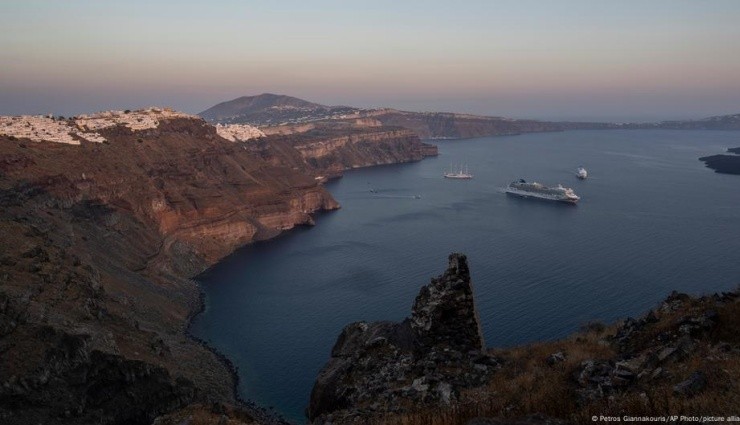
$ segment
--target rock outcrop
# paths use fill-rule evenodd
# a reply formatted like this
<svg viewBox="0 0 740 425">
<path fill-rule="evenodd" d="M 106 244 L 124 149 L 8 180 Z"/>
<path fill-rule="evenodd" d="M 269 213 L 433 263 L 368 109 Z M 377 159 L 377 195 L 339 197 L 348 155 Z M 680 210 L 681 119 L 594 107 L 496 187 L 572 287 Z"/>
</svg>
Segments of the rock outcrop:
<svg viewBox="0 0 740 425">
<path fill-rule="evenodd" d="M 656 311 L 651 311 L 639 319 L 627 318 L 609 339 L 618 354 L 613 359 L 590 359 L 582 361 L 574 374 L 578 387 L 576 391 L 579 403 L 584 404 L 601 400 L 612 395 L 639 388 L 643 389 L 668 378 L 677 370 L 681 370 L 709 338 L 719 325 L 720 317 L 715 308 L 720 305 L 734 304 L 737 295 L 732 293 L 696 300 L 686 294 L 673 292 Z M 706 377 L 702 371 L 695 371 L 688 378 L 672 387 L 677 395 L 694 395 L 706 387 Z"/>
<path fill-rule="evenodd" d="M 331 358 L 319 375 L 312 392 L 308 413 L 309 419 L 316 423 L 363 421 L 376 414 L 404 412 L 434 405 L 448 405 L 456 400 L 461 390 L 483 384 L 498 364 L 495 358 L 487 355 L 473 296 L 473 292 L 466 257 L 460 254 L 451 254 L 447 271 L 422 288 L 413 305 L 411 317 L 400 323 L 382 322 L 373 323 L 359 322 L 345 327 L 332 350 Z"/>
<path fill-rule="evenodd" d="M 637 418 L 675 410 L 677 415 L 693 415 L 697 411 L 721 417 L 738 405 L 738 368 L 740 357 L 740 298 L 737 291 L 699 297 L 674 292 L 656 308 L 637 319 L 630 318 L 611 326 L 591 322 L 579 332 L 563 340 L 537 343 L 502 349 L 485 349 L 475 309 L 465 256 L 452 254 L 447 272 L 420 290 L 413 307 L 411 317 L 400 323 L 353 323 L 343 330 L 332 351 L 331 358 L 319 375 L 314 387 L 307 413 L 313 423 L 423 424 L 442 425 L 453 423 L 484 424 L 562 424 L 591 422 L 593 416 Z"/>
<path fill-rule="evenodd" d="M 181 377 L 174 380 L 166 369 L 143 361 L 127 359 L 119 355 L 92 349 L 89 335 L 71 335 L 43 325 L 34 336 L 44 341 L 49 347 L 43 351 L 43 362 L 36 368 L 23 376 L 13 375 L 0 387 L 0 400 L 5 401 L 0 409 L 0 420 L 5 424 L 54 423 L 97 423 L 120 424 L 150 423 L 157 415 L 190 403 L 197 397 L 197 390 L 192 381 Z M 17 409 L 8 409 L 8 402 Z"/>
</svg>

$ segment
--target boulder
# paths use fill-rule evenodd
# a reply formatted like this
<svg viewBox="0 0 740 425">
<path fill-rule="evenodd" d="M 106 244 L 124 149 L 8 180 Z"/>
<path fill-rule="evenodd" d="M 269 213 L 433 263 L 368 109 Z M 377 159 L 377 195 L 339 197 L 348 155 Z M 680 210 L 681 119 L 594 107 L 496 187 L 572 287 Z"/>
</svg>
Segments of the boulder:
<svg viewBox="0 0 740 425">
<path fill-rule="evenodd" d="M 707 381 L 706 377 L 704 373 L 700 371 L 696 371 L 690 375 L 689 378 L 681 382 L 673 387 L 674 393 L 686 396 L 693 396 L 697 394 L 703 390 L 707 386 Z"/>
<path fill-rule="evenodd" d="M 552 354 L 551 354 L 547 357 L 546 362 L 548 365 L 553 366 L 558 363 L 565 361 L 566 357 L 566 355 L 562 352 L 557 352 Z"/>
</svg>

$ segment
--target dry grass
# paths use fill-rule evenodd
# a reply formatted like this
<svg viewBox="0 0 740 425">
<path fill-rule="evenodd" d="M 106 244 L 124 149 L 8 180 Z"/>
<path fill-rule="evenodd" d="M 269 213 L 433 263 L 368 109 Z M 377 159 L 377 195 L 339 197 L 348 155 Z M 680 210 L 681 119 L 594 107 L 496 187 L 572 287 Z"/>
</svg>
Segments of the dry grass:
<svg viewBox="0 0 740 425">
<path fill-rule="evenodd" d="M 689 315 L 700 314 L 711 309 L 719 312 L 719 323 L 711 333 L 695 340 L 696 348 L 688 358 L 669 363 L 667 376 L 654 380 L 642 379 L 609 397 L 585 404 L 579 404 L 576 392 L 578 386 L 574 377 L 582 361 L 589 359 L 619 359 L 619 352 L 605 341 L 607 335 L 613 335 L 618 326 L 604 327 L 586 326 L 583 332 L 565 340 L 500 350 L 491 350 L 493 354 L 506 360 L 503 367 L 493 375 L 487 386 L 469 390 L 461 394 L 460 402 L 447 408 L 438 407 L 403 415 L 386 416 L 367 423 L 376 424 L 431 425 L 462 425 L 477 417 L 520 418 L 535 414 L 575 423 L 590 423 L 593 415 L 616 416 L 695 415 L 709 415 L 724 416 L 740 414 L 740 392 L 738 385 L 740 378 L 740 327 L 740 301 L 719 305 L 710 299 L 688 301 L 677 311 L 661 315 L 659 322 L 649 327 L 633 340 L 632 348 L 643 349 L 652 343 L 655 347 L 655 337 L 662 332 L 675 332 L 681 319 Z M 702 371 L 707 379 L 707 386 L 698 394 L 691 397 L 675 394 L 673 386 L 687 378 L 695 371 Z M 549 355 L 559 351 L 566 353 L 567 359 L 550 367 L 545 360 Z M 718 342 L 729 343 L 734 349 L 724 352 L 715 348 Z"/>
<path fill-rule="evenodd" d="M 155 420 L 153 425 L 181 425 L 185 424 L 190 425 L 259 425 L 259 423 L 248 414 L 230 406 L 222 406 L 216 411 L 211 406 L 200 404 L 193 404 L 184 408 L 160 417 Z"/>
</svg>

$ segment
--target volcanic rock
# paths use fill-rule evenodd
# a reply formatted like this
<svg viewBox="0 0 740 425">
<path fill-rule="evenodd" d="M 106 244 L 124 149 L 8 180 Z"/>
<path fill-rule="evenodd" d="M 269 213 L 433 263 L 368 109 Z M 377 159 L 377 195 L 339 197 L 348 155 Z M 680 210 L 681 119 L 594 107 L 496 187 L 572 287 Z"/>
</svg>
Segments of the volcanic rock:
<svg viewBox="0 0 740 425">
<path fill-rule="evenodd" d="M 484 342 L 474 301 L 471 281 L 466 257 L 461 254 L 451 254 L 446 272 L 421 289 L 413 305 L 411 317 L 400 323 L 382 322 L 371 323 L 356 322 L 345 327 L 332 350 L 331 358 L 319 375 L 312 391 L 308 413 L 309 419 L 316 423 L 362 416 L 370 405 L 375 412 L 400 412 L 410 406 L 418 407 L 428 403 L 448 403 L 455 400 L 461 389 L 481 385 L 499 363 L 484 352 Z"/>
<path fill-rule="evenodd" d="M 674 386 L 673 390 L 675 393 L 687 396 L 691 396 L 695 395 L 705 388 L 707 384 L 707 380 L 704 373 L 700 371 L 696 371 L 689 376 L 686 380 Z"/>
</svg>

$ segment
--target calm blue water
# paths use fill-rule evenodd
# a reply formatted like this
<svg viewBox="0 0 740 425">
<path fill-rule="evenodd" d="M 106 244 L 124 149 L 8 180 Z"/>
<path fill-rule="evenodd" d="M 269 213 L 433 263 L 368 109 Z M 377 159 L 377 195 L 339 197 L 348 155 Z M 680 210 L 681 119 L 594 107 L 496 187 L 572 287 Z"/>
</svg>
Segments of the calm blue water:
<svg viewBox="0 0 740 425">
<path fill-rule="evenodd" d="M 647 311 L 674 289 L 697 294 L 734 288 L 740 281 L 740 176 L 715 174 L 696 158 L 740 145 L 740 132 L 654 131 L 579 131 L 438 142 L 441 156 L 416 163 L 355 170 L 327 186 L 344 208 L 318 216 L 316 227 L 299 229 L 277 239 L 242 249 L 200 277 L 207 296 L 207 310 L 194 322 L 193 331 L 232 359 L 240 371 L 242 396 L 283 413 L 288 418 L 301 422 L 312 385 L 343 326 L 357 320 L 400 320 L 408 314 L 419 288 L 444 270 L 448 253 L 458 251 L 468 254 L 487 346 L 498 347 L 563 337 L 590 320 L 612 321 Z M 512 198 L 500 192 L 501 187 L 518 178 L 571 186 L 583 200 L 575 206 Z M 440 178 L 451 163 L 467 163 L 475 178 L 468 182 Z M 578 182 L 573 173 L 581 163 L 589 170 L 591 179 Z"/>
</svg>

